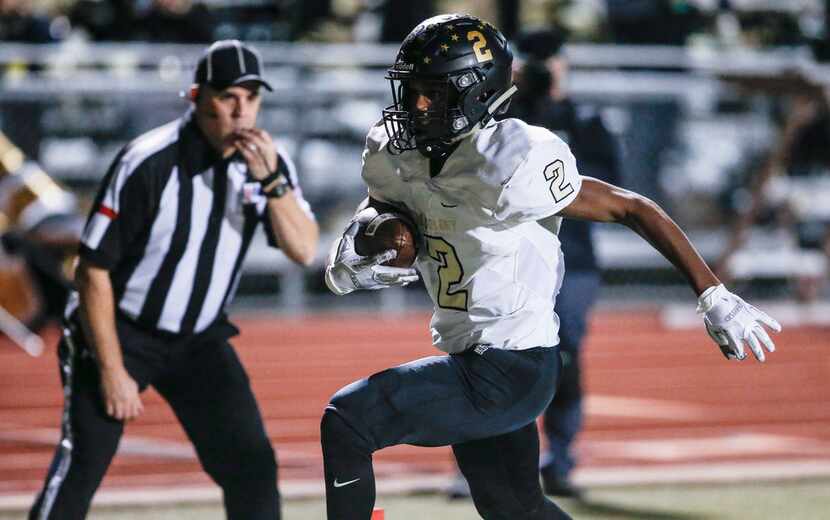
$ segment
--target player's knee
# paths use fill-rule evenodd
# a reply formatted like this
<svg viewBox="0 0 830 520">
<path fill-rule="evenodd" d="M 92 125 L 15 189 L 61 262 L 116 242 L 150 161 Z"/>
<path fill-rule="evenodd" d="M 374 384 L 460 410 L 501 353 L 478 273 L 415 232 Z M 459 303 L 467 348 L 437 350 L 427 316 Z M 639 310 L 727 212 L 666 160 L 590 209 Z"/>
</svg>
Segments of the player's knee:
<svg viewBox="0 0 830 520">
<path fill-rule="evenodd" d="M 342 415 L 336 411 L 336 407 L 329 405 L 325 410 L 321 422 L 321 438 L 324 454 L 329 451 L 359 451 L 367 454 L 374 451 L 367 440 L 368 438 L 368 432 L 360 432 L 359 426 L 351 423 Z"/>
</svg>

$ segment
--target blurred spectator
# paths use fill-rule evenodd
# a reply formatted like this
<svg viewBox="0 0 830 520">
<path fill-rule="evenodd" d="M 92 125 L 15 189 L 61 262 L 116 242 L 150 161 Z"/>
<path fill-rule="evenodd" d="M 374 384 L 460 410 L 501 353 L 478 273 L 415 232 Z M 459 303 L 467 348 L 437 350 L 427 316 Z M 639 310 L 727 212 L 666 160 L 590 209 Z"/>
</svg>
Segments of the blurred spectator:
<svg viewBox="0 0 830 520">
<path fill-rule="evenodd" d="M 406 37 L 413 28 L 426 18 L 432 16 L 436 13 L 434 0 L 426 0 L 419 2 L 408 2 L 397 0 L 385 0 L 381 6 L 382 21 L 380 41 L 399 43 Z"/>
<path fill-rule="evenodd" d="M 398 43 L 404 39 L 415 26 L 426 18 L 436 14 L 436 2 L 432 0 L 426 0 L 418 2 L 406 2 L 398 0 L 380 0 L 380 6 L 382 22 L 380 41 Z M 509 38 L 513 36 L 519 25 L 521 2 L 517 0 L 496 0 L 499 26 L 503 34 Z"/>
<path fill-rule="evenodd" d="M 749 202 L 738 208 L 734 226 L 728 243 L 716 265 L 716 270 L 724 280 L 740 274 L 736 266 L 736 257 L 747 241 L 751 230 L 766 218 L 788 236 L 798 254 L 793 270 L 796 299 L 805 302 L 813 301 L 820 296 L 827 278 L 827 260 L 830 256 L 830 214 L 826 202 L 830 197 L 830 104 L 824 90 L 809 83 L 799 76 L 793 75 L 790 80 L 790 95 L 786 97 L 789 101 L 783 126 L 776 145 L 749 181 Z"/>
<path fill-rule="evenodd" d="M 190 0 L 153 0 L 148 9 L 137 13 L 132 39 L 151 42 L 199 43 L 212 42 L 215 24 L 211 14 L 204 4 Z"/>
<path fill-rule="evenodd" d="M 288 36 L 289 40 L 294 41 L 301 39 L 308 34 L 313 32 L 328 18 L 332 15 L 332 0 L 306 0 L 293 3 L 290 16 L 290 28 Z"/>
<path fill-rule="evenodd" d="M 81 0 L 76 2 L 70 11 L 70 17 L 73 27 L 82 29 L 95 41 L 127 41 L 131 40 L 164 43 L 202 43 L 214 40 L 215 21 L 211 13 L 204 4 L 190 0 L 154 0 L 146 2 L 138 2 L 134 0 Z"/>
<path fill-rule="evenodd" d="M 816 36 L 810 40 L 813 53 L 817 61 L 822 62 L 830 61 L 830 0 L 824 0 L 823 4 L 824 12 L 823 22 L 821 28 Z"/>
<path fill-rule="evenodd" d="M 55 41 L 58 36 L 51 31 L 51 24 L 49 18 L 35 14 L 32 9 L 31 2 L 26 0 L 0 0 L 0 41 L 11 41 L 27 43 L 47 43 Z"/>
<path fill-rule="evenodd" d="M 134 0 L 79 0 L 74 3 L 69 11 L 69 17 L 73 30 L 79 30 L 87 35 L 91 39 L 98 41 L 122 41 L 130 39 L 134 27 L 135 13 Z"/>
<path fill-rule="evenodd" d="M 508 39 L 512 39 L 519 30 L 520 22 L 521 1 L 517 0 L 497 0 L 498 16 L 498 24 L 502 32 Z"/>
<path fill-rule="evenodd" d="M 581 492 L 571 484 L 570 473 L 576 463 L 572 448 L 573 441 L 582 427 L 582 394 L 580 353 L 590 312 L 600 289 L 600 274 L 592 237 L 592 224 L 586 221 L 568 220 L 562 223 L 559 235 L 565 262 L 565 274 L 555 309 L 562 326 L 559 332 L 563 369 L 558 390 L 544 414 L 544 431 L 547 438 L 547 451 L 543 456 L 541 474 L 545 493 L 560 496 L 578 496 Z M 522 34 L 517 39 L 517 49 L 525 61 L 516 74 L 519 91 L 512 104 L 508 115 L 551 130 L 567 142 L 575 156 L 581 174 L 619 185 L 620 181 L 618 145 L 593 107 L 579 106 L 568 97 L 567 88 L 568 62 L 562 51 L 564 40 L 560 31 L 539 30 Z"/>
<path fill-rule="evenodd" d="M 741 44 L 741 27 L 740 22 L 730 0 L 720 0 L 714 22 L 714 31 L 720 43 L 725 46 L 737 46 Z"/>
<path fill-rule="evenodd" d="M 236 2 L 214 3 L 210 4 L 210 13 L 215 23 L 214 39 L 238 39 L 242 41 L 261 41 L 286 40 L 290 38 L 293 22 L 290 15 L 290 6 L 284 1 L 278 1 L 264 2 Z"/>
<path fill-rule="evenodd" d="M 742 31 L 742 39 L 751 47 L 759 48 L 775 46 L 783 46 L 800 45 L 806 43 L 806 37 L 796 15 L 790 11 L 768 9 L 770 10 L 756 10 L 740 12 L 738 14 Z"/>
<path fill-rule="evenodd" d="M 689 34 L 701 28 L 703 24 L 703 18 L 698 8 L 688 0 L 606 0 L 609 24 L 614 42 L 629 44 L 649 44 L 684 45 Z"/>
</svg>

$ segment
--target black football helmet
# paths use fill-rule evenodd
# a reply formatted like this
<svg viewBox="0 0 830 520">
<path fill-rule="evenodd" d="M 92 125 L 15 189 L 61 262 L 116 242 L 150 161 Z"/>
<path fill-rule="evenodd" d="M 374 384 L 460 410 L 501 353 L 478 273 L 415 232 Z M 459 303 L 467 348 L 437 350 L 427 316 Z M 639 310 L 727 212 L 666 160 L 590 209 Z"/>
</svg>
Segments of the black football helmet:
<svg viewBox="0 0 830 520">
<path fill-rule="evenodd" d="M 513 56 L 506 39 L 495 27 L 472 16 L 457 14 L 444 14 L 427 19 L 412 30 L 402 43 L 394 65 L 386 72 L 392 89 L 393 103 L 383 111 L 383 121 L 390 140 L 390 151 L 418 150 L 428 157 L 440 156 L 447 152 L 458 138 L 470 131 L 477 125 L 484 126 L 494 115 L 505 111 L 516 88 L 511 82 Z"/>
</svg>

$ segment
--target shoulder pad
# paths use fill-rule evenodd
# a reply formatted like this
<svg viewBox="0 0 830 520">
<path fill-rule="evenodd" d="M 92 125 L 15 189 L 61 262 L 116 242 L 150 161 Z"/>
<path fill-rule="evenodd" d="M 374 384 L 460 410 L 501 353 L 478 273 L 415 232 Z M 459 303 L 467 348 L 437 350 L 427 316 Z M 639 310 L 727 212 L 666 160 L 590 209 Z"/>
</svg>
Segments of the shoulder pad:
<svg viewBox="0 0 830 520">
<path fill-rule="evenodd" d="M 508 118 L 488 125 L 480 132 L 475 141 L 475 146 L 481 159 L 480 172 L 481 179 L 487 184 L 498 187 L 503 186 L 517 170 L 532 147 L 535 140 L 539 139 L 538 134 L 551 134 L 542 127 L 535 127 L 515 118 Z"/>
<path fill-rule="evenodd" d="M 551 132 L 543 128 L 527 125 L 527 148 L 522 157 L 523 160 L 505 183 L 496 205 L 495 214 L 499 220 L 516 220 L 521 221 L 538 220 L 557 213 L 573 201 L 581 187 L 581 177 L 577 169 L 576 161 L 567 144 Z"/>
<path fill-rule="evenodd" d="M 366 152 L 372 153 L 377 152 L 386 147 L 388 141 L 388 137 L 386 130 L 382 121 L 379 121 L 370 129 L 367 135 L 365 144 Z"/>
</svg>

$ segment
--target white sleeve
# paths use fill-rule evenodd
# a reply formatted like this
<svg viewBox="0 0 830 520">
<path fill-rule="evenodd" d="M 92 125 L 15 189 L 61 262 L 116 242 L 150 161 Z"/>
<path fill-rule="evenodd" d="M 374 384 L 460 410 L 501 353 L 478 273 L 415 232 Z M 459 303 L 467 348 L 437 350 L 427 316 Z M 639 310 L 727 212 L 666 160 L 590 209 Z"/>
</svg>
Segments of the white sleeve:
<svg viewBox="0 0 830 520">
<path fill-rule="evenodd" d="M 505 184 L 498 198 L 494 214 L 499 221 L 537 221 L 558 213 L 575 199 L 581 187 L 582 179 L 577 169 L 576 161 L 567 144 L 551 133 L 550 138 L 535 142 L 529 151 L 528 155 Z"/>
<path fill-rule="evenodd" d="M 364 151 L 362 157 L 363 161 L 361 175 L 367 187 L 367 192 L 370 198 L 380 201 L 388 203 L 388 197 L 383 195 L 383 176 L 382 165 L 378 164 L 380 161 L 376 160 L 371 149 L 367 147 Z"/>
<path fill-rule="evenodd" d="M 370 197 L 381 202 L 390 203 L 394 198 L 390 181 L 390 172 L 391 168 L 384 146 L 386 142 L 385 128 L 379 123 L 372 128 L 366 138 L 366 145 L 362 154 L 362 167 L 361 176 L 366 186 Z"/>
</svg>

